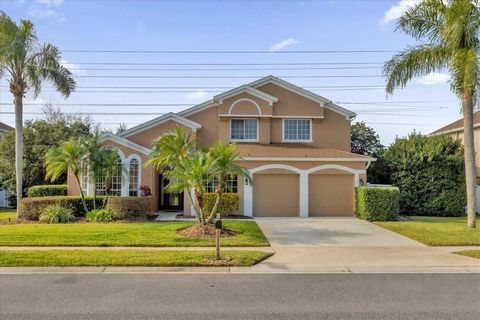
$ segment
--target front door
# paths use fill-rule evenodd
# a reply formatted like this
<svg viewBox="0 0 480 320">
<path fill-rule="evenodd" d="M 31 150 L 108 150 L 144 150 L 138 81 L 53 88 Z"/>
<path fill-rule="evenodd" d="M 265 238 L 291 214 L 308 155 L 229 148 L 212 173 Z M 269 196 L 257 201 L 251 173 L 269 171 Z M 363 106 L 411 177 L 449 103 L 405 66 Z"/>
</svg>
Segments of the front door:
<svg viewBox="0 0 480 320">
<path fill-rule="evenodd" d="M 168 178 L 160 174 L 160 191 L 161 189 L 159 208 L 160 210 L 173 211 L 183 211 L 183 204 L 184 196 L 183 192 L 181 193 L 173 192 L 169 192 L 166 188 L 170 182 Z"/>
</svg>

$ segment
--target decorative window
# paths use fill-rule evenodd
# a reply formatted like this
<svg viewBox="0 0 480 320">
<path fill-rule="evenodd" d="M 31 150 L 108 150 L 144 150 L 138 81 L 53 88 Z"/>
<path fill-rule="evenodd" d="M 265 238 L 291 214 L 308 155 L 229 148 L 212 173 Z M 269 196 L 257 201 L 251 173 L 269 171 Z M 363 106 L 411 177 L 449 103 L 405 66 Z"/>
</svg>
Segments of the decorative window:
<svg viewBox="0 0 480 320">
<path fill-rule="evenodd" d="M 257 119 L 231 119 L 231 141 L 258 141 L 258 134 L 257 130 L 258 126 Z"/>
<path fill-rule="evenodd" d="M 118 156 L 117 167 L 112 177 L 111 185 L 111 189 L 109 195 L 116 196 L 121 196 L 122 182 L 122 162 L 121 157 L 117 155 Z M 98 177 L 98 179 L 96 183 L 96 191 L 98 195 L 104 195 L 106 194 L 105 189 L 105 175 L 104 177 L 103 175 Z"/>
<path fill-rule="evenodd" d="M 139 163 L 137 159 L 132 159 L 131 161 L 130 159 L 129 172 L 129 196 L 138 196 L 139 194 L 139 182 L 138 184 L 139 178 Z"/>
<path fill-rule="evenodd" d="M 236 175 L 232 175 L 234 176 L 229 176 L 226 182 L 226 187 L 224 191 L 224 192 L 229 193 L 238 193 L 238 179 Z M 217 177 L 212 179 L 207 179 L 205 183 L 205 191 L 208 193 L 215 193 L 218 186 L 218 181 Z"/>
<path fill-rule="evenodd" d="M 311 119 L 284 119 L 284 130 L 283 135 L 284 133 L 283 140 L 286 141 L 307 141 L 307 142 L 312 140 L 311 133 Z"/>
<path fill-rule="evenodd" d="M 87 194 L 88 184 L 88 163 L 86 159 L 84 159 L 81 161 L 80 170 L 80 185 L 81 189 L 85 195 Z"/>
</svg>

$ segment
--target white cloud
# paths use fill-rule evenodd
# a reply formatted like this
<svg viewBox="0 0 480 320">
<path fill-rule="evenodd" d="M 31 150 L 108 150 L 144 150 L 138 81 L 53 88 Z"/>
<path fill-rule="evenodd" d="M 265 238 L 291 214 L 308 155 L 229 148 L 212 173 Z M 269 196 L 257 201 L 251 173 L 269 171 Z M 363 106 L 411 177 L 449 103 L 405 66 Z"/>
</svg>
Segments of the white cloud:
<svg viewBox="0 0 480 320">
<path fill-rule="evenodd" d="M 69 62 L 65 60 L 61 60 L 60 63 L 63 66 L 68 69 L 75 75 L 85 75 L 87 74 L 86 70 L 81 69 L 79 66 L 73 63 L 69 63 Z"/>
<path fill-rule="evenodd" d="M 51 9 L 41 9 L 34 7 L 30 9 L 29 14 L 34 17 L 37 18 L 50 18 L 57 17 L 58 15 L 58 14 L 55 10 Z"/>
<path fill-rule="evenodd" d="M 35 0 L 35 2 L 47 5 L 48 6 L 58 6 L 63 4 L 64 2 L 64 0 Z"/>
<path fill-rule="evenodd" d="M 273 52 L 281 50 L 289 46 L 300 43 L 300 41 L 296 40 L 293 38 L 288 38 L 271 46 L 270 49 L 271 52 Z"/>
<path fill-rule="evenodd" d="M 186 96 L 187 99 L 192 100 L 197 100 L 205 98 L 209 95 L 208 94 L 205 90 L 201 90 L 199 89 L 188 93 Z"/>
<path fill-rule="evenodd" d="M 394 5 L 388 10 L 385 13 L 383 18 L 381 22 L 384 24 L 386 24 L 399 18 L 411 7 L 421 2 L 423 0 L 401 0 L 398 4 Z"/>
<path fill-rule="evenodd" d="M 446 73 L 431 73 L 427 75 L 420 78 L 418 82 L 425 85 L 433 85 L 445 83 L 450 79 L 450 75 Z"/>
</svg>

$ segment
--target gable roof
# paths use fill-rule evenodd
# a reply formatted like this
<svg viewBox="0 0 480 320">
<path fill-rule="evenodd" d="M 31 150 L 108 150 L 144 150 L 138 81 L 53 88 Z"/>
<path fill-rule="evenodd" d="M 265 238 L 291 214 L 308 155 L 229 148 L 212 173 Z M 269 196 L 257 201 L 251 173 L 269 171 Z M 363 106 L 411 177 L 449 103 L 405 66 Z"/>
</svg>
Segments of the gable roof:
<svg viewBox="0 0 480 320">
<path fill-rule="evenodd" d="M 463 122 L 463 118 L 460 119 L 455 121 L 441 128 L 436 130 L 429 134 L 429 136 L 432 135 L 436 135 L 452 133 L 459 132 L 463 131 L 464 127 Z M 474 113 L 473 118 L 474 127 L 480 127 L 480 111 L 478 111 Z"/>
<path fill-rule="evenodd" d="M 259 87 L 268 83 L 272 83 L 319 103 L 324 107 L 345 116 L 349 120 L 353 120 L 357 114 L 334 103 L 330 100 L 326 98 L 304 89 L 272 75 L 269 75 L 250 83 L 230 90 L 222 94 L 215 96 L 213 99 L 179 112 L 177 114 L 185 117 L 213 106 L 217 105 L 218 97 L 228 93 L 237 91 L 241 92 L 247 88 L 256 89 L 257 92 L 260 92 L 264 95 L 276 98 L 257 89 Z"/>
<path fill-rule="evenodd" d="M 141 124 L 133 127 L 129 129 L 118 134 L 118 136 L 125 138 L 138 133 L 144 131 L 160 124 L 164 123 L 168 121 L 174 121 L 185 126 L 190 128 L 194 130 L 201 128 L 201 125 L 198 123 L 188 119 L 178 114 L 171 112 L 168 113 Z"/>
<path fill-rule="evenodd" d="M 130 140 L 123 138 L 118 135 L 111 133 L 105 133 L 100 136 L 100 142 L 108 141 L 109 140 L 116 143 L 147 155 L 152 151 L 148 148 L 138 144 Z"/>
<path fill-rule="evenodd" d="M 14 131 L 14 128 L 9 126 L 4 123 L 0 122 L 0 131 L 6 132 L 10 131 Z"/>
<path fill-rule="evenodd" d="M 225 100 L 241 93 L 247 93 L 259 98 L 263 100 L 268 102 L 270 106 L 272 106 L 274 102 L 278 102 L 278 98 L 249 86 L 245 85 L 242 85 L 242 86 L 235 88 L 218 95 L 214 96 L 213 100 L 216 101 L 221 104 Z"/>
</svg>

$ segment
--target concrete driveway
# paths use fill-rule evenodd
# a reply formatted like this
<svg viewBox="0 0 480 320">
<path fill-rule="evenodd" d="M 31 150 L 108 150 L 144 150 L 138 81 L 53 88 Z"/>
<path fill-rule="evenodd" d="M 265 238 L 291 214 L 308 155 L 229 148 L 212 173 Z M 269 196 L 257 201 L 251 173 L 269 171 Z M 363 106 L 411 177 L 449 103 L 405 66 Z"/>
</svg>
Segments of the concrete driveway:
<svg viewBox="0 0 480 320">
<path fill-rule="evenodd" d="M 365 221 L 354 218 L 256 218 L 255 220 L 264 232 L 276 252 L 274 256 L 250 269 L 255 272 L 314 272 L 451 272 L 480 272 L 480 260 L 451 254 L 437 248 L 427 246 L 405 237 Z M 248 271 L 240 268 L 236 271 Z"/>
</svg>

